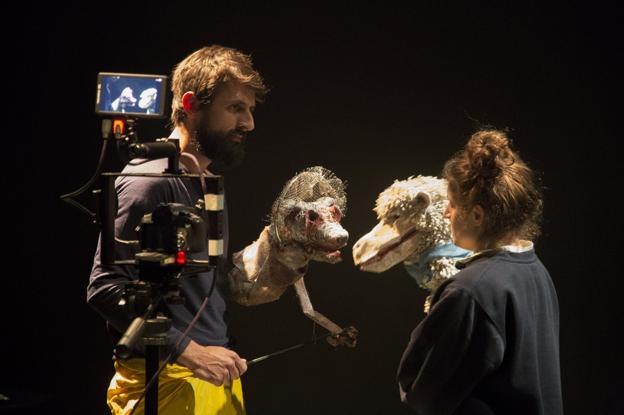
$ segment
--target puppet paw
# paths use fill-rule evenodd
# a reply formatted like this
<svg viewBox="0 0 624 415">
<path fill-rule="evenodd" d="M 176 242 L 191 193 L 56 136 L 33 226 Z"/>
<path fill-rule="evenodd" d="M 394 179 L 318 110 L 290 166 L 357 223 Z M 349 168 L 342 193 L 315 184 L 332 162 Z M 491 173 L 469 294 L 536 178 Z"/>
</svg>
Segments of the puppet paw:
<svg viewBox="0 0 624 415">
<path fill-rule="evenodd" d="M 327 337 L 327 342 L 331 345 L 335 347 L 340 346 L 346 346 L 352 348 L 356 346 L 357 342 L 358 330 L 351 326 L 344 329 L 340 332 Z"/>
</svg>

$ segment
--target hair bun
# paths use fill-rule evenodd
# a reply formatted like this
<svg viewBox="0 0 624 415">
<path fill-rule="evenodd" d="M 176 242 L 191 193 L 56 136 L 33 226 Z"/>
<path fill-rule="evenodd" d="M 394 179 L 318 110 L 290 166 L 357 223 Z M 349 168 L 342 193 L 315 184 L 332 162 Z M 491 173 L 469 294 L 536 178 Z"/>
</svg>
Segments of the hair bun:
<svg viewBox="0 0 624 415">
<path fill-rule="evenodd" d="M 448 182 L 448 191 L 453 197 L 456 206 L 468 213 L 473 206 L 480 206 L 484 212 L 484 219 L 481 224 L 478 237 L 480 245 L 486 248 L 493 248 L 510 238 L 533 239 L 539 235 L 539 223 L 541 218 L 543 202 L 540 186 L 535 182 L 534 173 L 511 147 L 510 142 L 505 133 L 490 129 L 476 132 L 462 149 L 444 164 L 443 176 Z"/>
<path fill-rule="evenodd" d="M 509 140 L 504 132 L 493 130 L 482 130 L 472 135 L 465 148 L 474 177 L 481 177 L 485 179 L 493 179 L 499 176 L 505 167 L 513 164 L 514 160 L 513 152 L 511 150 Z"/>
</svg>

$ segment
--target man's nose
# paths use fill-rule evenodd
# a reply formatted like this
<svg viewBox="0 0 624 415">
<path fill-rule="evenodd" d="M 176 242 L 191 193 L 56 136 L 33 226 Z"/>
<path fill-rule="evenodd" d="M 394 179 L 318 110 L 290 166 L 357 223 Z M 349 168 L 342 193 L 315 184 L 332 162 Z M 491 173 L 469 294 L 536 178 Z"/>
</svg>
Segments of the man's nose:
<svg viewBox="0 0 624 415">
<path fill-rule="evenodd" d="M 238 127 L 243 130 L 247 132 L 253 131 L 255 127 L 255 124 L 253 115 L 250 111 L 246 111 L 241 117 L 239 120 L 239 123 Z"/>
<path fill-rule="evenodd" d="M 448 206 L 447 206 L 445 210 L 443 215 L 444 217 L 445 218 L 450 219 L 450 210 Z"/>
</svg>

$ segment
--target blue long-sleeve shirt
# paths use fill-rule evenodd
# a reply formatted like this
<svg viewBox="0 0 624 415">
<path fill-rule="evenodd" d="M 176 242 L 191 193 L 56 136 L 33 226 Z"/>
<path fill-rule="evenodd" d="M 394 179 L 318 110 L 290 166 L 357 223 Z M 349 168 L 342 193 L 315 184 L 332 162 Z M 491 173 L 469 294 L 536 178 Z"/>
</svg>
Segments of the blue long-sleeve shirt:
<svg viewBox="0 0 624 415">
<path fill-rule="evenodd" d="M 198 200 L 203 198 L 201 184 L 197 179 L 132 177 L 120 175 L 115 184 L 118 201 L 118 210 L 115 222 L 115 236 L 122 240 L 138 240 L 136 229 L 144 215 L 152 212 L 159 203 L 179 203 L 189 206 L 195 206 Z M 138 280 L 138 271 L 132 266 L 110 266 L 102 264 L 100 254 L 100 240 L 97 246 L 87 292 L 87 302 L 104 318 L 114 335 L 119 335 L 125 331 L 132 319 L 124 308 L 119 305 L 125 285 L 131 281 Z M 182 341 L 174 353 L 175 360 L 192 339 L 202 345 L 226 346 L 228 342 L 225 296 L 226 288 L 226 277 L 223 267 L 218 271 L 216 284 L 206 307 L 188 337 Z M 172 327 L 168 333 L 170 347 L 177 343 L 186 327 L 196 313 L 205 297 L 211 289 L 215 272 L 213 270 L 190 277 L 180 278 L 180 292 L 185 299 L 184 304 L 166 305 L 166 312 L 172 320 Z M 134 160 L 122 171 L 126 173 L 162 173 L 167 166 L 167 158 L 149 161 Z M 130 245 L 115 242 L 116 260 L 134 259 L 135 249 Z M 227 258 L 227 240 L 228 236 L 227 215 L 223 213 L 224 258 Z M 206 251 L 192 255 L 192 259 L 209 259 Z"/>
</svg>

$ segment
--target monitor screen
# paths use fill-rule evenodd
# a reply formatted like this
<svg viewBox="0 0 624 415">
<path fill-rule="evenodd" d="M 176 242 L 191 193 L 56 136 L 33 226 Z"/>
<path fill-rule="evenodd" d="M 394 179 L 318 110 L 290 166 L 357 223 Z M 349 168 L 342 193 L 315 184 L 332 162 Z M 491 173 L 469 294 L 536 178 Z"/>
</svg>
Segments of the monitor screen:
<svg viewBox="0 0 624 415">
<path fill-rule="evenodd" d="M 150 117 L 158 118 L 164 116 L 165 108 L 165 100 L 167 84 L 167 77 L 162 75 L 129 74 L 119 73 L 103 73 L 98 73 L 98 80 L 96 102 L 96 113 L 100 114 L 117 116 Z"/>
</svg>

